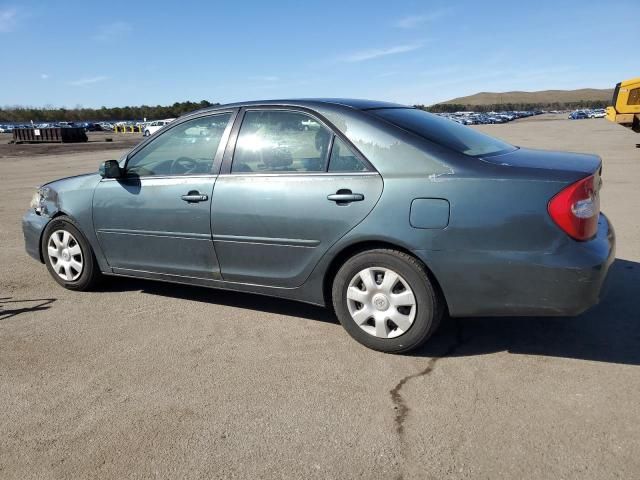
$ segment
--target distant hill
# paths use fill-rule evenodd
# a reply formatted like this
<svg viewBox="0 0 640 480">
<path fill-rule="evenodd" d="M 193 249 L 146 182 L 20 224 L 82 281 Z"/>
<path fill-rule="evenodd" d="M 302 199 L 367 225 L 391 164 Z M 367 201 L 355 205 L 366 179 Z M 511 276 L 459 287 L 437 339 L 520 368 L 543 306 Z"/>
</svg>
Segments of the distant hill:
<svg viewBox="0 0 640 480">
<path fill-rule="evenodd" d="M 586 89 L 568 90 L 550 90 L 529 92 L 523 91 L 513 91 L 500 93 L 494 92 L 481 92 L 473 95 L 451 99 L 439 104 L 451 104 L 477 106 L 488 105 L 511 104 L 538 104 L 542 105 L 561 104 L 572 104 L 582 102 L 590 102 L 597 101 L 610 102 L 613 94 L 613 89 L 598 89 L 584 88 Z"/>
</svg>

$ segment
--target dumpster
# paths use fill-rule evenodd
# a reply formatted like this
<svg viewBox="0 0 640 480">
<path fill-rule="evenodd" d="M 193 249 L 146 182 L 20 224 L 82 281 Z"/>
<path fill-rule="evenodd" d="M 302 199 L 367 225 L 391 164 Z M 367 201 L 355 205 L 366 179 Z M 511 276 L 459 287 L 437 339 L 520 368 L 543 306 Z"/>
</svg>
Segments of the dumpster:
<svg viewBox="0 0 640 480">
<path fill-rule="evenodd" d="M 140 133 L 143 131 L 143 127 L 139 125 L 115 125 L 113 130 L 117 133 Z"/>
<path fill-rule="evenodd" d="M 78 127 L 54 127 L 50 128 L 15 128 L 13 131 L 13 136 L 15 143 L 72 143 L 87 142 L 88 139 L 84 128 Z"/>
</svg>

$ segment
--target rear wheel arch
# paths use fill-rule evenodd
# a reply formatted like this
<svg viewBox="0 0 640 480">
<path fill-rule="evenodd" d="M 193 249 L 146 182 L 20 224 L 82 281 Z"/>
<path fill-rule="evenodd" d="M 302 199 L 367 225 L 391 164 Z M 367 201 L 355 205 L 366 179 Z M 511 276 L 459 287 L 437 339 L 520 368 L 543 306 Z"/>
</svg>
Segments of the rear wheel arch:
<svg viewBox="0 0 640 480">
<path fill-rule="evenodd" d="M 442 301 L 447 315 L 449 310 L 447 300 L 437 278 L 427 264 L 408 249 L 392 242 L 374 240 L 370 241 L 364 241 L 352 244 L 345 247 L 334 256 L 325 272 L 323 280 L 323 297 L 326 306 L 332 307 L 332 288 L 334 279 L 341 266 L 350 258 L 362 252 L 379 249 L 395 250 L 410 256 L 422 265 L 425 271 L 437 294 Z"/>
</svg>

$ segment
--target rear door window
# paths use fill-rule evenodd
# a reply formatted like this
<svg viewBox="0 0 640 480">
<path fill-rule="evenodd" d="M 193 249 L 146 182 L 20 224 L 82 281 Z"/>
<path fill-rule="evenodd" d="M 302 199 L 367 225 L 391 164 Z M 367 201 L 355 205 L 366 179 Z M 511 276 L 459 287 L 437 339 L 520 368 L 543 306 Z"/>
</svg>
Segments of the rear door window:
<svg viewBox="0 0 640 480">
<path fill-rule="evenodd" d="M 266 173 L 289 172 L 322 172 L 326 171 L 330 142 L 332 135 L 330 131 L 311 116 L 301 112 L 280 110 L 250 110 L 245 113 L 238 136 L 231 169 L 231 173 Z"/>
</svg>

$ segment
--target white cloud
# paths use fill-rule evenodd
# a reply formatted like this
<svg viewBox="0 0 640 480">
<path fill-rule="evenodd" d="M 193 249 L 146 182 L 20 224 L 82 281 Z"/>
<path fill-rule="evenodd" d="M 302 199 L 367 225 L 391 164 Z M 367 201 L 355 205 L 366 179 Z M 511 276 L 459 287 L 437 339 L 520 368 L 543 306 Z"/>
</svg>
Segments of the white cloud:
<svg viewBox="0 0 640 480">
<path fill-rule="evenodd" d="M 69 82 L 70 85 L 77 86 L 86 86 L 108 80 L 109 77 L 105 76 L 96 76 L 94 77 L 84 77 L 80 79 L 73 81 Z"/>
<path fill-rule="evenodd" d="M 420 44 L 407 44 L 405 45 L 400 45 L 391 47 L 365 50 L 359 51 L 343 56 L 340 60 L 349 63 L 365 61 L 385 56 L 400 54 L 416 50 L 423 46 Z"/>
<path fill-rule="evenodd" d="M 92 38 L 97 41 L 106 43 L 116 41 L 128 35 L 132 30 L 132 26 L 128 23 L 122 21 L 118 21 L 99 27 L 96 34 Z"/>
<path fill-rule="evenodd" d="M 441 9 L 425 14 L 409 15 L 400 19 L 393 23 L 393 26 L 404 29 L 410 29 L 415 28 L 420 25 L 426 23 L 435 21 L 450 13 L 450 9 Z"/>
<path fill-rule="evenodd" d="M 40 75 L 41 79 L 46 80 L 50 77 L 50 75 L 45 73 L 43 73 Z"/>
<path fill-rule="evenodd" d="M 0 32 L 4 33 L 9 32 L 14 28 L 16 21 L 17 10 L 14 8 L 4 8 L 0 10 Z"/>
<path fill-rule="evenodd" d="M 261 76 L 253 76 L 249 77 L 249 80 L 255 81 L 266 82 L 275 82 L 281 79 L 277 76 L 269 75 L 263 75 Z"/>
</svg>

